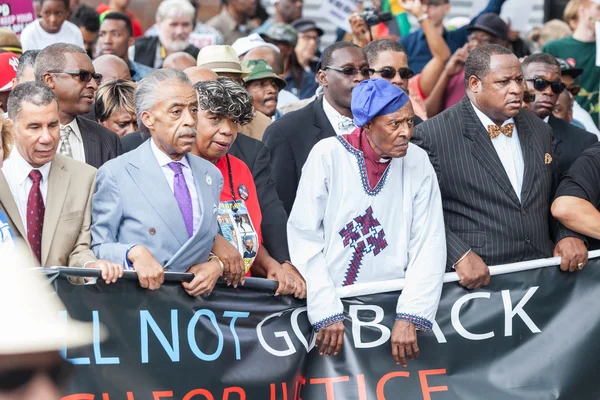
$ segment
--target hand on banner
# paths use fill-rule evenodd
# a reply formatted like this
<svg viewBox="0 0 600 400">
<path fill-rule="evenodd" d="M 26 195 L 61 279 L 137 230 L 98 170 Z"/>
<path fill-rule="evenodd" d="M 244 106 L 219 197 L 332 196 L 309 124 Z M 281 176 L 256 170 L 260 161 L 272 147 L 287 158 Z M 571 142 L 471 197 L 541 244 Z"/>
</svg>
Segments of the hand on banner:
<svg viewBox="0 0 600 400">
<path fill-rule="evenodd" d="M 267 272 L 267 279 L 274 280 L 279 283 L 278 288 L 275 293 L 275 296 L 283 295 L 287 295 L 294 294 L 295 290 L 296 283 L 292 276 L 288 274 L 278 262 L 271 258 L 265 263 L 265 267 Z"/>
<path fill-rule="evenodd" d="M 117 279 L 122 278 L 124 271 L 122 265 L 112 263 L 105 260 L 96 260 L 98 261 L 88 263 L 84 266 L 87 268 L 97 269 L 101 270 L 101 275 L 102 279 L 107 283 L 105 284 L 116 283 Z"/>
<path fill-rule="evenodd" d="M 213 246 L 212 251 L 224 264 L 223 271 L 223 276 L 229 286 L 232 285 L 235 289 L 239 284 L 243 285 L 245 281 L 245 268 L 243 259 L 238 251 L 225 238 L 220 235 L 217 235 Z"/>
<path fill-rule="evenodd" d="M 164 281 L 164 268 L 155 260 L 150 251 L 140 245 L 138 245 L 130 249 L 128 256 L 129 260 L 132 264 L 138 276 L 139 282 L 141 287 L 146 289 L 155 290 L 160 288 Z"/>
<path fill-rule="evenodd" d="M 344 333 L 344 325 L 342 321 L 340 321 L 320 329 L 317 335 L 316 342 L 316 346 L 319 346 L 319 351 L 320 355 L 326 355 L 328 358 L 333 352 L 333 355 L 338 355 L 343 345 Z"/>
<path fill-rule="evenodd" d="M 567 272 L 575 272 L 582 269 L 588 263 L 588 251 L 584 243 L 581 239 L 573 237 L 567 237 L 560 240 L 556 245 L 554 249 L 554 256 L 561 256 L 560 270 Z"/>
<path fill-rule="evenodd" d="M 217 259 L 213 259 L 213 260 L 190 267 L 187 272 L 194 274 L 194 279 L 190 282 L 182 282 L 182 286 L 190 296 L 196 297 L 206 293 L 210 293 L 213 289 L 216 283 L 218 278 L 222 275 L 223 271 L 219 262 Z"/>
<path fill-rule="evenodd" d="M 475 252 L 471 251 L 467 256 L 456 264 L 455 269 L 460 278 L 461 278 L 458 283 L 462 286 L 468 289 L 474 289 L 479 288 L 482 286 L 487 286 L 490 282 L 490 274 L 488 266 L 483 261 Z"/>
<path fill-rule="evenodd" d="M 403 367 L 407 367 L 407 357 L 411 360 L 419 356 L 419 350 L 417 342 L 417 335 L 415 325 L 412 323 L 400 320 L 395 322 L 391 336 L 392 354 L 397 364 L 401 364 Z"/>
<path fill-rule="evenodd" d="M 296 283 L 294 295 L 297 299 L 302 299 L 306 298 L 307 292 L 306 283 L 304 279 L 294 266 L 288 262 L 284 262 L 282 265 L 283 269 L 290 275 L 292 276 Z"/>
</svg>

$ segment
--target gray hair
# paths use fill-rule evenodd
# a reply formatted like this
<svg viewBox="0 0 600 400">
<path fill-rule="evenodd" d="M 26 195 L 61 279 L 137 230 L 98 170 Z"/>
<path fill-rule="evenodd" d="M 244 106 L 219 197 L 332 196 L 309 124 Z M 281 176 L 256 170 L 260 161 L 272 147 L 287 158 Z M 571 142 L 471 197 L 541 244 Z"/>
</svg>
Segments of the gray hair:
<svg viewBox="0 0 600 400">
<path fill-rule="evenodd" d="M 8 115 L 11 120 L 16 123 L 22 108 L 23 102 L 28 102 L 38 106 L 45 106 L 56 100 L 57 107 L 58 109 L 58 101 L 53 91 L 45 85 L 39 82 L 26 82 L 16 86 L 10 93 L 7 104 Z"/>
<path fill-rule="evenodd" d="M 170 69 L 158 69 L 143 78 L 139 83 L 135 91 L 134 98 L 135 109 L 140 131 L 142 133 L 149 133 L 148 128 L 143 124 L 141 116 L 143 112 L 148 111 L 155 107 L 161 100 L 155 93 L 164 81 L 176 81 L 192 85 L 191 81 L 189 79 L 182 71 Z"/>
<path fill-rule="evenodd" d="M 187 0 L 163 0 L 160 4 L 157 10 L 156 15 L 156 21 L 159 22 L 163 21 L 167 19 L 179 17 L 187 17 L 191 19 L 193 24 L 196 19 L 196 11 L 193 5 Z"/>
<path fill-rule="evenodd" d="M 209 81 L 199 82 L 194 85 L 199 97 L 199 108 L 216 115 L 221 115 L 231 119 L 237 120 L 240 125 L 244 125 L 248 123 L 252 120 L 254 115 L 253 100 L 249 92 L 242 85 L 229 78 L 221 77 L 214 81 Z"/>
<path fill-rule="evenodd" d="M 35 68 L 34 73 L 36 81 L 41 82 L 44 74 L 51 70 L 62 69 L 66 63 L 66 59 L 65 54 L 80 53 L 88 55 L 83 48 L 72 44 L 62 43 L 55 43 L 43 49 L 38 55 L 35 62 Z"/>
<path fill-rule="evenodd" d="M 42 50 L 29 50 L 24 52 L 21 56 L 19 60 L 19 64 L 16 73 L 16 82 L 20 82 L 27 68 L 34 68 L 36 59 L 39 54 Z"/>
</svg>

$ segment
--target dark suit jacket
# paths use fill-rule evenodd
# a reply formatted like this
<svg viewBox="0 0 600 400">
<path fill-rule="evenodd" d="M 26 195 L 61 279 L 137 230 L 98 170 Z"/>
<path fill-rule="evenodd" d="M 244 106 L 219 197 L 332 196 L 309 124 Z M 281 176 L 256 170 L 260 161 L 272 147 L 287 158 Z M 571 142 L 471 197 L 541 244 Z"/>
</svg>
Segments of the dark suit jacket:
<svg viewBox="0 0 600 400">
<path fill-rule="evenodd" d="M 321 96 L 301 109 L 284 115 L 268 126 L 263 137 L 263 141 L 271 151 L 272 174 L 279 197 L 283 202 L 285 210 L 289 216 L 294 202 L 303 166 L 310 152 L 316 143 L 325 138 L 337 136 L 323 109 L 323 100 Z M 415 115 L 415 126 L 423 121 Z"/>
<path fill-rule="evenodd" d="M 569 230 L 550 217 L 550 207 L 558 180 L 558 162 L 555 154 L 551 128 L 531 112 L 522 109 L 515 120 L 524 160 L 525 167 L 520 202 L 511 184 L 488 134 L 475 113 L 469 99 L 465 96 L 461 102 L 415 128 L 412 141 L 427 151 L 438 176 L 442 197 L 446 227 L 448 259 L 446 264 L 449 269 L 469 248 L 479 255 L 487 265 L 495 265 L 552 256 L 555 243 L 567 236 L 582 237 Z"/>
<path fill-rule="evenodd" d="M 154 64 L 156 55 L 157 48 L 160 43 L 158 36 L 152 36 L 150 37 L 143 37 L 136 39 L 134 46 L 135 46 L 135 52 L 134 61 L 141 63 L 152 68 L 155 68 Z M 193 45 L 189 45 L 184 51 L 197 59 L 199 53 L 199 49 Z"/>
<path fill-rule="evenodd" d="M 262 215 L 262 221 L 261 226 L 264 245 L 274 259 L 281 263 L 290 260 L 286 229 L 288 216 L 284 209 L 283 205 L 276 192 L 274 183 L 271 177 L 271 166 L 269 150 L 262 142 L 239 133 L 229 152 L 229 153 L 241 159 L 251 170 L 255 183 Z M 136 148 L 151 136 L 136 131 L 121 137 L 124 153 Z"/>
<path fill-rule="evenodd" d="M 85 155 L 86 163 L 96 168 L 100 168 L 105 162 L 117 157 L 123 153 L 119 136 L 115 133 L 96 122 L 92 121 L 80 116 L 76 118 L 82 137 Z"/>
<path fill-rule="evenodd" d="M 573 125 L 561 119 L 555 117 L 551 115 L 548 122 L 553 131 L 553 134 L 556 140 L 559 168 L 561 175 L 565 173 L 582 152 L 598 141 L 597 136 Z"/>
</svg>

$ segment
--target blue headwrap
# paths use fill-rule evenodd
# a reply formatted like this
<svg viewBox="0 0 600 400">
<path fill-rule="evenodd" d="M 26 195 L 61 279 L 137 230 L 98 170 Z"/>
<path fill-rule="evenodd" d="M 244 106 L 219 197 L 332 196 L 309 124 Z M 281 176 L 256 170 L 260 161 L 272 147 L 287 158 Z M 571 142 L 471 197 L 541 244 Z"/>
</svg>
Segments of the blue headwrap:
<svg viewBox="0 0 600 400">
<path fill-rule="evenodd" d="M 384 79 L 376 78 L 378 79 L 371 79 L 360 82 L 352 91 L 352 97 L 351 108 L 356 126 L 361 127 L 363 126 L 375 117 L 392 113 L 402 108 L 405 104 L 409 102 L 409 97 L 403 90 Z"/>
</svg>

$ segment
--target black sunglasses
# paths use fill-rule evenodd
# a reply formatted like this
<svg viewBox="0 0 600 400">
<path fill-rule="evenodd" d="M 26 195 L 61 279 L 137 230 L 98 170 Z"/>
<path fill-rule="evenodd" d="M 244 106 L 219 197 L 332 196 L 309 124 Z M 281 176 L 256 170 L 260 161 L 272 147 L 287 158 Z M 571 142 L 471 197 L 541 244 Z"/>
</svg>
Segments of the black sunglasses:
<svg viewBox="0 0 600 400">
<path fill-rule="evenodd" d="M 544 91 L 550 85 L 553 93 L 557 94 L 561 94 L 565 90 L 566 86 L 565 84 L 559 81 L 554 82 L 550 82 L 544 79 L 540 78 L 527 78 L 526 81 L 533 82 L 533 86 L 535 90 L 540 91 Z"/>
<path fill-rule="evenodd" d="M 397 72 L 401 79 L 409 79 L 413 77 L 415 73 L 411 69 L 407 68 L 401 68 L 397 70 L 390 67 L 385 67 L 380 70 L 373 71 L 376 73 L 379 73 L 383 79 L 393 79 L 396 75 Z"/>
<path fill-rule="evenodd" d="M 567 88 L 567 89 L 574 97 L 578 96 L 579 93 L 582 87 L 579 85 L 572 85 L 572 86 Z"/>
<path fill-rule="evenodd" d="M 97 73 L 93 73 L 89 71 L 85 70 L 50 70 L 49 73 L 62 73 L 78 77 L 79 80 L 83 82 L 88 83 L 93 79 L 95 80 L 98 85 L 100 85 L 102 81 L 102 75 Z"/>
<path fill-rule="evenodd" d="M 328 66 L 324 68 L 324 70 L 328 70 L 328 69 L 343 73 L 344 75 L 349 76 L 354 76 L 358 74 L 359 73 L 364 77 L 369 77 L 375 72 L 373 69 L 369 68 L 358 68 L 350 67 L 340 68 L 329 66 Z"/>
<path fill-rule="evenodd" d="M 4 371 L 0 371 L 0 393 L 5 392 L 10 392 L 18 390 L 24 387 L 40 374 L 44 374 L 59 388 L 63 388 L 67 383 L 73 372 L 73 366 L 68 362 L 63 360 L 61 363 L 49 367 L 39 368 L 18 368 Z"/>
</svg>

